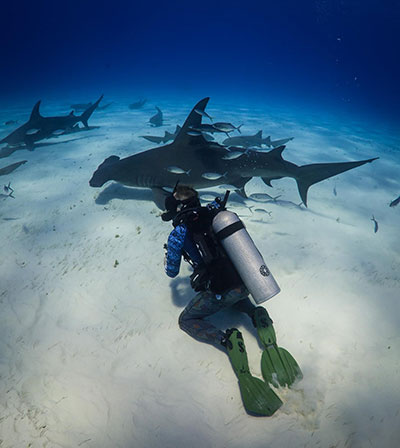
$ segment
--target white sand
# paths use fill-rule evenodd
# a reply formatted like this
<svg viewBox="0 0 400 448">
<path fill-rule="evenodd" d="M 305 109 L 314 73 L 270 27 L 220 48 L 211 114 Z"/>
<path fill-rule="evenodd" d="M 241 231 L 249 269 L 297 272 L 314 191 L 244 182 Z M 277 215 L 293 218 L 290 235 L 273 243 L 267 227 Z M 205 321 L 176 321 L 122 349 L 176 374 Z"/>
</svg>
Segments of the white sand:
<svg viewBox="0 0 400 448">
<path fill-rule="evenodd" d="M 365 159 L 379 155 L 382 159 L 313 186 L 309 192 L 309 210 L 295 206 L 300 200 L 293 179 L 276 180 L 271 190 L 255 178 L 246 187 L 247 192 L 265 192 L 282 197 L 275 204 L 246 203 L 272 212 L 271 216 L 258 212 L 250 213 L 233 194 L 230 208 L 241 215 L 283 291 L 265 305 L 275 323 L 279 343 L 293 354 L 303 369 L 304 379 L 289 390 L 277 390 L 285 404 L 271 419 L 248 416 L 242 405 L 237 380 L 225 353 L 193 340 L 178 328 L 177 317 L 193 295 L 188 282 L 189 269 L 183 265 L 180 277 L 171 281 L 163 272 L 163 248 L 171 226 L 161 221 L 149 192 L 111 184 L 97 191 L 87 185 L 92 173 L 105 157 L 114 154 L 123 157 L 155 146 L 139 135 L 160 135 L 182 123 L 193 104 L 189 101 L 176 104 L 157 102 L 165 112 L 168 125 L 151 130 L 146 122 L 153 113 L 152 103 L 140 111 L 128 111 L 127 102 L 94 114 L 90 122 L 102 128 L 63 139 L 74 141 L 38 148 L 33 152 L 19 151 L 0 161 L 0 167 L 26 158 L 29 162 L 1 180 L 1 185 L 11 180 L 15 197 L 0 202 L 0 312 L 0 447 L 165 447 L 271 447 L 366 447 L 395 448 L 400 440 L 400 271 L 399 208 L 389 208 L 388 203 L 400 194 L 398 136 L 388 136 L 355 123 L 346 124 L 281 112 L 223 109 L 211 102 L 210 115 L 243 125 L 245 134 L 262 130 L 276 139 L 294 136 L 283 157 L 297 164 Z M 223 329 L 237 325 L 243 332 L 252 372 L 260 377 L 260 348 L 248 318 L 230 311 L 212 319 Z M 371 215 L 379 221 L 379 230 L 375 235 Z M 2 126 L 1 137 L 10 130 Z"/>
</svg>

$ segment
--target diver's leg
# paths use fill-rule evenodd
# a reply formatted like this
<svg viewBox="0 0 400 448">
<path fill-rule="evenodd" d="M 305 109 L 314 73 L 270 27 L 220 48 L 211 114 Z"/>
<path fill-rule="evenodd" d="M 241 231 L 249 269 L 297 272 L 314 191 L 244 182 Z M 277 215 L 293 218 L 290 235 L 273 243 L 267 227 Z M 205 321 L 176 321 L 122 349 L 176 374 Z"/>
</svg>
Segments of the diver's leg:
<svg viewBox="0 0 400 448">
<path fill-rule="evenodd" d="M 194 338 L 200 341 L 215 344 L 221 344 L 221 342 L 226 335 L 209 322 L 205 320 L 205 318 L 212 315 L 226 307 L 223 298 L 208 291 L 204 291 L 197 294 L 182 312 L 179 318 L 179 324 L 180 328 Z"/>
<path fill-rule="evenodd" d="M 233 308 L 240 312 L 247 314 L 252 320 L 254 313 L 256 309 L 256 307 L 250 300 L 246 294 L 246 297 L 241 299 L 233 305 Z"/>
</svg>

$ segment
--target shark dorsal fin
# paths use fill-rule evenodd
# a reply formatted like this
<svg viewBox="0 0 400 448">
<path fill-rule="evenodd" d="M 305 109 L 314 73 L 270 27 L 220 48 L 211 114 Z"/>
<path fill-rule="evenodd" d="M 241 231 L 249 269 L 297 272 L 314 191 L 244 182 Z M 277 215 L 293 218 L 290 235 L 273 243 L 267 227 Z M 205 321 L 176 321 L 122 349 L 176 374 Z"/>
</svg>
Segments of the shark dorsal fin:
<svg viewBox="0 0 400 448">
<path fill-rule="evenodd" d="M 272 156 L 279 159 L 283 160 L 282 155 L 282 153 L 286 146 L 284 145 L 277 147 L 268 152 L 268 155 Z"/>
<path fill-rule="evenodd" d="M 262 130 L 258 131 L 254 136 L 254 137 L 261 138 L 262 138 Z"/>
<path fill-rule="evenodd" d="M 196 110 L 204 111 L 210 98 L 206 97 L 198 102 L 194 107 L 186 119 L 182 127 L 179 131 L 177 136 L 174 141 L 174 143 L 183 143 L 181 144 L 190 143 L 206 143 L 205 139 L 202 135 L 196 136 L 191 136 L 186 133 L 190 132 L 192 128 L 196 128 L 201 125 L 202 117 Z"/>
<path fill-rule="evenodd" d="M 33 121 L 37 119 L 42 118 L 39 111 L 40 103 L 41 105 L 41 100 L 39 100 L 34 106 L 31 113 L 29 121 Z"/>
<path fill-rule="evenodd" d="M 69 114 L 69 116 L 74 116 L 74 111 L 71 111 Z"/>
</svg>

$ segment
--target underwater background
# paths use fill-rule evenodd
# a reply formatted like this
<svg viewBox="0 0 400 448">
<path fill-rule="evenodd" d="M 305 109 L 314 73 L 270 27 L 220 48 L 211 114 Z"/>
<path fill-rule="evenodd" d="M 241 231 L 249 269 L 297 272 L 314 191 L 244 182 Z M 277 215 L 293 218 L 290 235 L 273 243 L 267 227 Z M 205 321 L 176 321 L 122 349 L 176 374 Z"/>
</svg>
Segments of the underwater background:
<svg viewBox="0 0 400 448">
<path fill-rule="evenodd" d="M 50 98 L 59 99 L 59 92 L 87 100 L 103 92 L 107 95 L 144 95 L 148 92 L 173 98 L 180 96 L 210 96 L 236 102 L 244 101 L 268 105 L 286 105 L 338 114 L 350 114 L 357 118 L 369 117 L 378 122 L 396 124 L 399 118 L 398 101 L 400 92 L 398 82 L 400 72 L 399 45 L 400 4 L 394 0 L 370 0 L 260 1 L 185 2 L 181 1 L 151 2 L 138 0 L 110 2 L 82 1 L 59 5 L 56 1 L 8 2 L 3 6 L 2 47 L 2 69 L 0 75 L 0 101 L 15 102 Z"/>
<path fill-rule="evenodd" d="M 163 447 L 347 448 L 364 447 L 394 448 L 400 441 L 400 243 L 399 239 L 400 151 L 399 113 L 400 93 L 400 2 L 392 0 L 233 1 L 82 1 L 19 1 L 2 3 L 0 94 L 0 140 L 27 121 L 35 103 L 41 99 L 41 112 L 45 117 L 70 114 L 73 104 L 94 102 L 104 93 L 104 98 L 89 120 L 90 132 L 55 136 L 32 146 L 0 146 L 0 447 Z M 305 377 L 291 388 L 276 389 L 284 404 L 270 419 L 245 414 L 235 374 L 225 353 L 189 338 L 178 326 L 178 317 L 194 294 L 189 284 L 190 269 L 183 263 L 179 277 L 172 280 L 163 273 L 164 246 L 172 225 L 162 222 L 151 191 L 110 182 L 97 189 L 88 184 L 95 170 L 109 156 L 127 157 L 159 146 L 142 136 L 162 136 L 182 125 L 196 102 L 210 96 L 207 112 L 216 120 L 243 126 L 229 136 L 252 135 L 261 130 L 273 140 L 288 139 L 283 158 L 298 165 L 380 159 L 315 184 L 308 192 L 308 208 L 302 206 L 295 182 L 289 177 L 272 181 L 273 189 L 255 177 L 246 186 L 247 199 L 232 192 L 227 207 L 240 216 L 283 291 L 263 305 L 271 315 L 280 345 L 288 349 L 299 363 Z M 251 322 L 232 310 L 211 320 L 220 328 L 238 327 L 244 334 L 252 374 L 260 378 L 261 349 Z M 224 185 L 199 191 L 203 204 L 225 192 Z M 165 116 L 161 126 L 153 127 L 149 122 L 158 106 Z M 2 175 L 3 167 L 23 161 L 17 170 Z M 146 99 L 144 106 L 131 109 L 130 104 Z M 213 135 L 220 144 L 227 135 Z M 265 195 L 258 203 L 250 195 Z"/>
</svg>

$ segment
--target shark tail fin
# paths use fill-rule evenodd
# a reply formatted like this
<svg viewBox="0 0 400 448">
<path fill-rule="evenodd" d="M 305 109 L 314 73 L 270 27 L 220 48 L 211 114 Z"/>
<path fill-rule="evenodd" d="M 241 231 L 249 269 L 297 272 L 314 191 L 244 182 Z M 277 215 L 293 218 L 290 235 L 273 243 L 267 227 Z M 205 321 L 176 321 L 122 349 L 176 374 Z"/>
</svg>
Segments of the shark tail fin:
<svg viewBox="0 0 400 448">
<path fill-rule="evenodd" d="M 80 117 L 80 120 L 87 129 L 88 127 L 88 120 L 92 114 L 99 104 L 102 99 L 104 95 L 101 95 L 98 100 L 84 111 Z"/>
<path fill-rule="evenodd" d="M 309 188 L 313 185 L 319 182 L 344 172 L 371 162 L 379 158 L 375 158 L 353 162 L 329 163 L 311 164 L 298 167 L 298 174 L 296 178 L 297 183 L 300 196 L 305 206 L 307 206 L 307 193 Z"/>
</svg>

